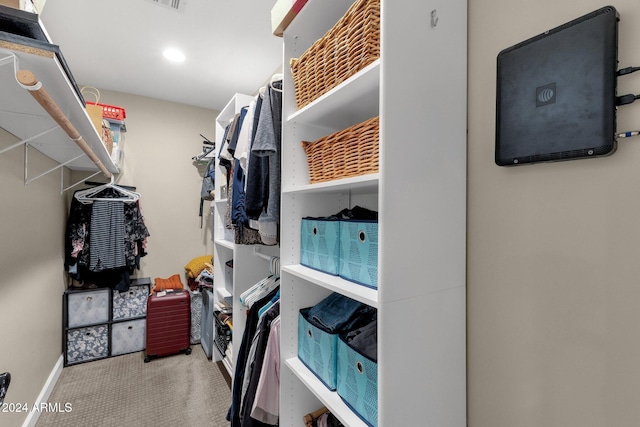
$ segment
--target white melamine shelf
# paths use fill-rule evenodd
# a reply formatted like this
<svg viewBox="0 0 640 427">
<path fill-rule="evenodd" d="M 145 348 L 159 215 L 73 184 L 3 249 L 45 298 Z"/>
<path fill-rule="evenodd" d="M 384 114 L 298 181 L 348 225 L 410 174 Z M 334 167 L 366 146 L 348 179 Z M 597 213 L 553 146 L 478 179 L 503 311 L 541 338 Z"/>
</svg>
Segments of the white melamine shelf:
<svg viewBox="0 0 640 427">
<path fill-rule="evenodd" d="M 220 299 L 231 298 L 232 296 L 231 292 L 229 292 L 226 288 L 218 287 L 217 289 L 216 287 L 216 292 L 220 298 Z"/>
<path fill-rule="evenodd" d="M 235 243 L 227 240 L 221 239 L 215 239 L 215 244 L 219 245 L 226 248 L 233 250 L 235 246 Z"/>
<path fill-rule="evenodd" d="M 281 271 L 286 272 L 310 282 L 335 292 L 338 292 L 353 299 L 377 308 L 378 304 L 378 293 L 376 289 L 366 287 L 339 277 L 324 273 L 299 264 L 295 265 L 289 265 L 281 267 Z"/>
<path fill-rule="evenodd" d="M 282 293 L 281 359 L 286 368 L 281 369 L 280 426 L 299 426 L 301 417 L 325 404 L 347 427 L 361 427 L 367 424 L 335 392 L 331 392 L 297 357 L 298 343 L 297 321 L 300 309 L 316 304 L 333 291 L 377 308 L 378 427 L 431 425 L 457 427 L 466 426 L 466 320 L 465 316 L 466 242 L 466 164 L 467 0 L 453 0 L 435 4 L 380 0 L 380 58 L 304 107 L 297 109 L 292 73 L 284 73 L 285 91 L 283 97 L 282 159 L 286 169 L 282 175 L 281 224 Z M 378 289 L 373 289 L 301 265 L 301 218 L 322 217 L 356 206 L 377 210 L 379 219 L 378 248 Z M 312 142 L 378 115 L 379 119 L 379 173 L 310 185 L 308 160 L 301 141 Z M 309 0 L 283 34 L 284 48 L 283 68 L 288 70 L 291 59 L 300 57 L 341 18 L 357 0 Z M 419 212 L 418 226 L 411 227 L 412 213 Z M 317 73 L 332 72 L 317 66 Z"/>
<path fill-rule="evenodd" d="M 377 192 L 378 188 L 379 177 L 379 173 L 374 173 L 355 177 L 311 184 L 305 184 L 283 188 L 282 192 L 285 194 L 306 193 L 314 193 L 341 194 L 348 193 L 352 194 L 356 193 L 368 193 Z"/>
<path fill-rule="evenodd" d="M 320 97 L 296 112 L 288 116 L 287 121 L 291 123 L 310 123 L 323 126 L 345 128 L 378 115 L 379 86 L 380 76 L 380 60 L 377 60 L 358 73 L 351 77 Z"/>
<path fill-rule="evenodd" d="M 72 170 L 97 171 L 98 167 L 93 162 L 32 96 L 17 82 L 15 72 L 17 68 L 31 71 L 61 110 L 109 172 L 117 174 L 119 170 L 103 144 L 71 82 L 55 53 L 26 47 L 17 46 L 13 49 L 0 47 L 0 85 L 1 89 L 0 104 L 0 126 L 12 134 L 52 159 Z"/>
<path fill-rule="evenodd" d="M 353 3 L 353 0 L 334 0 L 328 1 L 324 0 L 316 1 L 308 1 L 285 30 L 291 37 L 300 38 L 309 45 L 321 37 L 332 25 L 327 26 L 327 23 L 335 23 L 341 18 Z"/>
<path fill-rule="evenodd" d="M 353 427 L 366 427 L 367 425 L 349 408 L 335 391 L 331 391 L 296 357 L 285 360 L 286 365 L 314 394 L 330 411 L 334 415 L 346 426 Z"/>
</svg>

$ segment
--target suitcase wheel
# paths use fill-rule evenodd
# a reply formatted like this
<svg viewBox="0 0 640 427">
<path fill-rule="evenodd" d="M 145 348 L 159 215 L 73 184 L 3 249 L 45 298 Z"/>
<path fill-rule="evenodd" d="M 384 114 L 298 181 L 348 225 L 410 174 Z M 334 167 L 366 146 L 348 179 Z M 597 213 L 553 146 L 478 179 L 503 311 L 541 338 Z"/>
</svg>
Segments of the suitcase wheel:
<svg viewBox="0 0 640 427">
<path fill-rule="evenodd" d="M 192 350 L 190 347 L 186 349 L 185 352 L 186 355 L 190 355 L 192 351 Z"/>
</svg>

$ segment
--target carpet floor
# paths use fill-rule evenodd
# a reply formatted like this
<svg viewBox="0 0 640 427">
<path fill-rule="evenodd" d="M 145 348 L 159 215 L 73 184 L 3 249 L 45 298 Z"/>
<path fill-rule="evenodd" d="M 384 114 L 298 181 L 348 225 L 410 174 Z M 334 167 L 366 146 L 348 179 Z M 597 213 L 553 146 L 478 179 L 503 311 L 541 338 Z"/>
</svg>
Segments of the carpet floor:
<svg viewBox="0 0 640 427">
<path fill-rule="evenodd" d="M 48 412 L 42 412 L 35 427 L 64 427 L 79 426 L 102 427 L 142 427 L 197 426 L 228 427 L 229 423 L 225 418 L 231 402 L 230 379 L 223 365 L 208 360 L 200 344 L 192 345 L 192 355 L 180 354 L 156 359 L 144 364 L 144 352 L 134 353 L 68 367 L 64 367 L 48 401 L 59 409 Z"/>
</svg>

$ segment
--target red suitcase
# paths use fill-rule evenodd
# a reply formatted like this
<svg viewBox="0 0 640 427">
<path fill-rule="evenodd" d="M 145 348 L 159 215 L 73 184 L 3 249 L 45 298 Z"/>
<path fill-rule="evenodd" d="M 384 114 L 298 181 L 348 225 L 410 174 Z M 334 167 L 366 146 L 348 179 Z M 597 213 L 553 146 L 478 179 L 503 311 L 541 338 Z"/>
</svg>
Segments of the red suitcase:
<svg viewBox="0 0 640 427">
<path fill-rule="evenodd" d="M 146 326 L 146 356 L 143 362 L 148 363 L 152 358 L 180 353 L 191 354 L 190 343 L 190 293 L 186 290 L 177 290 L 175 291 L 166 291 L 166 294 L 152 292 L 147 301 Z"/>
</svg>

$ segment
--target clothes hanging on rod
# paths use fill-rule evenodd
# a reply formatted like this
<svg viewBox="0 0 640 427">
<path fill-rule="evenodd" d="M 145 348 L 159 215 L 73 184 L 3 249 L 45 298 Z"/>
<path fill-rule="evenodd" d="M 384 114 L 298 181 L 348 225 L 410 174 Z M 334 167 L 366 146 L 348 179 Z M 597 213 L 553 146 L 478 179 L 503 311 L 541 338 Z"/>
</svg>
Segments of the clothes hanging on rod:
<svg viewBox="0 0 640 427">
<path fill-rule="evenodd" d="M 101 201 L 114 202 L 119 201 L 127 203 L 133 203 L 138 201 L 140 197 L 139 193 L 129 190 L 114 183 L 114 178 L 112 177 L 110 182 L 83 190 L 79 190 L 74 193 L 74 198 L 84 204 L 90 204 L 96 201 Z"/>
<path fill-rule="evenodd" d="M 270 425 L 278 425 L 279 421 L 279 409 L 280 347 L 280 333 L 281 317 L 279 314 L 271 323 L 262 365 L 255 393 L 255 397 L 250 414 L 251 418 Z"/>
<path fill-rule="evenodd" d="M 241 294 L 239 298 L 241 303 L 246 307 L 251 308 L 254 303 L 259 300 L 266 295 L 279 286 L 279 278 L 274 275 L 270 275 L 249 288 L 249 289 Z"/>
<path fill-rule="evenodd" d="M 281 169 L 282 100 L 282 78 L 278 80 L 272 80 L 265 93 L 255 134 L 251 144 L 251 152 L 256 158 L 267 159 L 267 172 L 265 177 L 263 170 L 261 175 L 252 174 L 250 168 L 247 177 L 248 181 L 262 180 L 266 181 L 266 191 L 258 193 L 247 190 L 246 203 L 247 216 L 250 220 L 257 221 L 259 231 L 266 244 L 276 244 L 279 240 L 280 209 Z"/>
<path fill-rule="evenodd" d="M 94 187 L 76 191 L 72 199 L 65 234 L 65 268 L 73 282 L 85 287 L 110 287 L 119 291 L 128 290 L 131 275 L 140 267 L 140 258 L 146 255 L 146 240 L 150 234 L 145 224 L 139 202 L 140 194 L 116 185 L 112 182 Z"/>
<path fill-rule="evenodd" d="M 237 356 L 236 363 L 234 367 L 234 374 L 232 390 L 232 401 L 227 416 L 227 420 L 231 422 L 231 427 L 242 427 L 241 416 L 241 409 L 243 394 L 242 394 L 245 375 L 245 369 L 249 360 L 250 349 L 255 333 L 257 332 L 260 318 L 258 313 L 261 307 L 270 302 L 280 288 L 276 288 L 260 300 L 256 301 L 248 311 L 245 327 L 242 338 L 240 347 L 237 352 Z"/>
<path fill-rule="evenodd" d="M 220 165 L 225 168 L 227 179 L 227 228 L 234 230 L 236 244 L 255 244 L 276 245 L 279 241 L 280 185 L 281 181 L 280 162 L 282 119 L 282 75 L 274 75 L 269 84 L 250 102 L 249 106 L 242 108 L 225 130 L 225 146 L 221 147 L 218 157 Z"/>
<path fill-rule="evenodd" d="M 124 203 L 120 201 L 110 201 L 96 200 L 93 205 L 90 228 L 91 229 L 90 238 L 90 262 L 89 267 L 91 271 L 100 271 L 123 267 L 126 265 L 125 259 L 124 214 Z"/>
<path fill-rule="evenodd" d="M 241 427 L 260 427 L 277 424 L 277 411 L 274 417 L 259 417 L 267 420 L 267 423 L 250 416 L 253 409 L 258 391 L 258 385 L 263 369 L 268 368 L 264 365 L 266 353 L 266 348 L 271 332 L 271 325 L 280 315 L 280 304 L 277 300 L 264 314 L 259 317 L 259 325 L 252 339 L 250 350 L 250 357 L 245 367 L 245 372 L 241 405 L 240 417 Z M 279 394 L 279 389 L 276 384 L 271 384 L 270 388 L 259 391 L 265 393 Z M 268 363 L 270 358 L 266 357 Z"/>
</svg>

